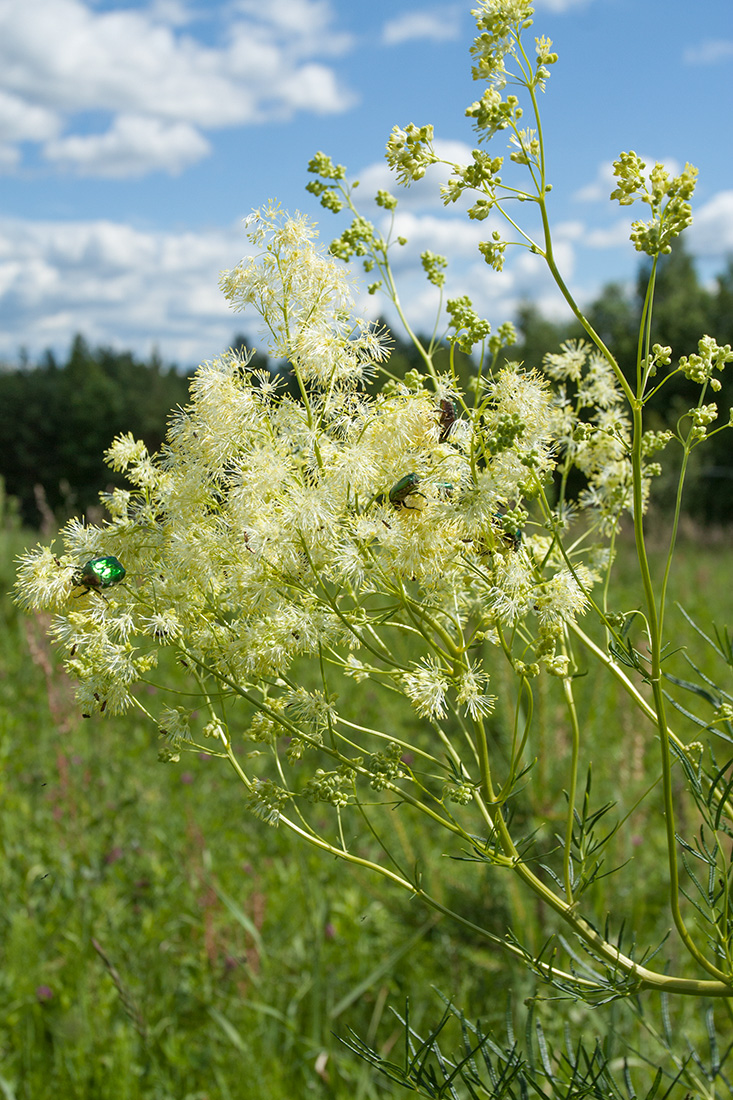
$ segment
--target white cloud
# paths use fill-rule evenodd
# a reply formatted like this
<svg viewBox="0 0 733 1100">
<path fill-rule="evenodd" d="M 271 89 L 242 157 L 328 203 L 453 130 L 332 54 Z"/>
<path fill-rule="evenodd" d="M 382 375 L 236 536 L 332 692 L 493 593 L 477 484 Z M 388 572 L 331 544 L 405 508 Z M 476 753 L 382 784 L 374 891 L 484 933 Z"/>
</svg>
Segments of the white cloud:
<svg viewBox="0 0 733 1100">
<path fill-rule="evenodd" d="M 290 72 L 282 76 L 275 87 L 282 104 L 281 110 L 272 113 L 290 116 L 306 102 L 309 111 L 319 114 L 327 114 L 347 108 L 355 102 L 355 98 L 349 93 L 341 91 L 334 73 L 324 65 L 314 63 L 305 65 L 295 72 Z"/>
<path fill-rule="evenodd" d="M 563 13 L 572 9 L 588 5 L 592 0 L 535 0 L 535 7 L 557 13 Z"/>
<path fill-rule="evenodd" d="M 733 190 L 725 190 L 716 194 L 701 207 L 694 210 L 694 220 L 686 235 L 691 247 L 697 255 L 713 258 L 722 257 L 733 251 Z"/>
<path fill-rule="evenodd" d="M 234 316 L 218 289 L 219 271 L 235 265 L 247 248 L 241 225 L 207 231 L 176 233 L 143 230 L 110 220 L 57 222 L 3 219 L 0 228 L 0 354 L 13 359 L 20 345 L 29 345 L 30 354 L 38 354 L 49 344 L 64 351 L 75 333 L 81 331 L 91 342 L 121 346 L 147 356 L 158 345 L 165 357 L 190 366 L 227 346 L 238 329 L 256 333 L 257 325 Z"/>
<path fill-rule="evenodd" d="M 683 60 L 686 64 L 695 65 L 710 65 L 733 58 L 733 39 L 708 39 L 695 46 L 688 47 L 683 54 Z"/>
<path fill-rule="evenodd" d="M 56 112 L 42 106 L 35 105 L 17 95 L 0 90 L 0 140 L 12 142 L 21 141 L 40 141 L 55 136 L 59 129 L 59 121 Z"/>
<path fill-rule="evenodd" d="M 574 193 L 573 197 L 576 201 L 589 202 L 607 201 L 610 194 L 616 184 L 611 161 L 604 161 L 598 167 L 595 180 L 585 185 Z"/>
<path fill-rule="evenodd" d="M 353 42 L 349 34 L 334 31 L 331 26 L 333 15 L 330 3 L 326 0 L 270 0 L 264 5 L 261 0 L 235 0 L 234 9 L 247 17 L 245 25 L 251 27 L 253 21 L 260 24 L 268 35 L 285 37 L 300 54 L 310 55 L 314 52 L 321 54 L 340 54 L 346 52 Z"/>
<path fill-rule="evenodd" d="M 632 217 L 619 218 L 610 225 L 604 227 L 591 229 L 585 234 L 584 243 L 587 247 L 600 250 L 613 249 L 629 245 Z"/>
<path fill-rule="evenodd" d="M 460 31 L 460 8 L 451 7 L 443 9 L 407 12 L 385 23 L 382 34 L 383 43 L 390 46 L 417 39 L 429 39 L 440 41 L 458 38 Z"/>
<path fill-rule="evenodd" d="M 174 26 L 183 26 L 192 22 L 195 17 L 194 13 L 187 8 L 185 3 L 180 0 L 152 0 L 149 10 L 151 20 Z"/>
<path fill-rule="evenodd" d="M 418 251 L 429 249 L 452 258 L 476 256 L 478 243 L 486 238 L 487 234 L 485 225 L 479 222 L 449 217 L 439 217 L 428 215 L 418 216 L 408 211 L 402 211 L 398 209 L 395 218 L 395 235 L 406 237 L 408 244 L 400 254 L 396 252 L 394 262 L 403 254 L 409 261 L 413 260 Z"/>
<path fill-rule="evenodd" d="M 14 145 L 4 143 L 0 145 L 0 172 L 9 173 L 17 168 L 20 161 L 20 150 Z"/>
<path fill-rule="evenodd" d="M 185 123 L 168 124 L 156 119 L 135 116 L 121 115 L 116 117 L 110 129 L 103 134 L 65 137 L 47 143 L 44 150 L 45 157 L 59 166 L 76 169 L 78 174 L 114 178 L 141 176 L 156 169 L 178 174 L 187 166 L 203 158 L 211 150 L 208 141 L 193 127 Z"/>
<path fill-rule="evenodd" d="M 567 241 L 584 240 L 587 234 L 587 229 L 586 224 L 578 220 L 573 220 L 559 223 L 555 225 L 553 232 L 553 237 L 558 240 Z"/>
<path fill-rule="evenodd" d="M 147 140 L 132 139 L 125 115 L 156 121 L 178 167 L 190 161 L 195 148 L 203 155 L 203 137 L 194 138 L 194 130 L 232 127 L 291 117 L 298 111 L 333 113 L 345 110 L 355 101 L 352 93 L 341 86 L 332 69 L 318 59 L 343 53 L 351 46 L 350 37 L 332 30 L 332 11 L 326 0 L 270 0 L 267 5 L 248 0 L 226 9 L 228 21 L 213 45 L 194 37 L 189 28 L 196 15 L 177 0 L 157 0 L 150 10 L 130 7 L 95 12 L 90 0 L 36 0 L 22 5 L 13 0 L 0 0 L 0 140 L 55 140 L 50 152 L 90 172 L 97 163 L 104 174 L 111 174 L 99 140 L 104 137 L 108 152 L 114 152 L 115 174 L 136 174 L 145 169 L 141 149 Z M 121 117 L 106 134 L 90 138 L 72 132 L 75 114 L 97 110 Z M 129 172 L 120 163 L 127 147 L 131 160 Z M 220 11 L 197 15 L 215 21 Z M 153 156 L 149 168 L 158 169 L 160 158 Z M 65 121 L 66 137 L 57 138 Z"/>
</svg>

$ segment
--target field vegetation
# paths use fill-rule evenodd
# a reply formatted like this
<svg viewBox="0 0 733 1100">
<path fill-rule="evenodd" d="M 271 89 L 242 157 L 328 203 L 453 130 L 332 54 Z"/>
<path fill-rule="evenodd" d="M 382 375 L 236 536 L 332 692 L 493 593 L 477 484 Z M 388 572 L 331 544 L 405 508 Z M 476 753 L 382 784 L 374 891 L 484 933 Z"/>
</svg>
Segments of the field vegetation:
<svg viewBox="0 0 733 1100">
<path fill-rule="evenodd" d="M 403 1095 L 343 1043 L 353 1031 L 385 1057 L 399 1060 L 403 1035 L 393 1010 L 402 1015 L 409 997 L 411 1025 L 423 1034 L 439 1022 L 444 1006 L 437 991 L 506 1040 L 507 1011 L 521 1039 L 531 997 L 545 1035 L 563 1045 L 556 1000 L 504 955 L 357 870 L 346 873 L 334 859 L 298 845 L 246 812 L 241 786 L 214 761 L 192 752 L 175 765 L 158 764 L 158 742 L 135 716 L 82 718 L 70 684 L 46 635 L 47 618 L 22 615 L 9 598 L 16 555 L 37 536 L 20 528 L 6 504 L 0 542 L 0 752 L 2 760 L 0 889 L 5 900 L 0 916 L 0 1094 L 8 1100 L 138 1100 L 192 1100 Z M 673 1078 L 688 1037 L 711 1072 L 707 1014 L 714 1011 L 720 1036 L 731 1033 L 725 1007 L 676 1002 L 669 1006 L 657 995 L 646 1001 L 641 1023 L 630 1004 L 569 1008 L 574 1031 L 601 1041 L 612 1064 L 630 1063 L 637 1081 L 652 1081 L 658 1065 Z M 507 922 L 534 944 L 546 935 L 546 914 L 526 904 L 496 870 L 449 859 L 439 839 L 393 812 L 390 823 L 403 858 L 422 867 L 445 902 L 501 934 Z M 645 784 L 645 757 L 655 749 L 622 695 L 595 677 L 576 681 L 597 799 L 629 802 Z M 713 630 L 704 592 L 718 593 L 713 618 L 719 627 L 733 620 L 733 591 L 728 581 L 731 535 L 687 526 L 673 582 L 673 596 L 698 623 Z M 662 814 L 652 801 L 614 858 L 630 864 L 616 887 L 629 927 L 657 912 L 659 941 L 669 932 L 660 874 L 665 844 Z M 550 772 L 565 759 L 563 715 L 545 715 L 538 767 Z M 638 602 L 630 541 L 621 540 L 619 597 L 628 607 Z M 702 670 L 721 679 L 710 648 L 693 633 L 691 657 Z M 558 806 L 532 805 L 535 827 L 550 830 L 559 825 Z M 359 702 L 365 723 L 384 702 L 360 691 Z M 391 727 L 398 736 L 405 716 L 396 706 Z M 687 638 L 691 632 L 678 609 L 674 620 Z"/>
<path fill-rule="evenodd" d="M 177 1100 L 417 1095 L 464 1100 L 723 1100 L 733 1092 L 733 717 L 730 558 L 731 435 L 730 326 L 732 267 L 705 291 L 676 239 L 690 223 L 697 170 L 688 163 L 677 177 L 627 151 L 615 160 L 613 200 L 650 216 L 631 223 L 630 242 L 645 256 L 635 297 L 610 287 L 586 312 L 571 294 L 555 261 L 540 101 L 557 57 L 548 38 L 525 39 L 534 14 L 526 0 L 481 0 L 471 73 L 487 88 L 468 109 L 480 142 L 466 165 L 441 159 L 431 125 L 394 126 L 386 152 L 399 184 L 409 186 L 442 162 L 446 205 L 469 196 L 468 219 L 500 221 L 477 246 L 497 274 L 510 247 L 542 257 L 574 319 L 562 332 L 525 307 L 520 330 L 481 318 L 467 295 L 442 300 L 447 258 L 425 251 L 420 263 L 441 304 L 433 336 L 421 339 L 402 310 L 391 258 L 401 248 L 392 193 L 377 192 L 378 225 L 363 217 L 345 167 L 317 152 L 307 188 L 328 212 L 353 218 L 326 250 L 308 220 L 268 202 L 246 220 L 252 252 L 219 282 L 233 309 L 261 316 L 267 360 L 242 345 L 223 351 L 193 374 L 187 405 L 179 373 L 75 341 L 68 364 L 45 363 L 0 375 L 0 442 L 10 489 L 0 508 L 0 890 L 0 1093 L 8 1099 Z M 358 315 L 350 261 L 357 259 L 405 325 L 409 347 Z M 484 148 L 505 130 L 511 135 L 508 160 Z M 525 226 L 514 217 L 517 199 L 538 215 Z M 36 389 L 35 426 L 20 414 Z M 164 444 L 161 411 L 175 403 Z M 43 542 L 27 528 L 40 515 Z"/>
</svg>

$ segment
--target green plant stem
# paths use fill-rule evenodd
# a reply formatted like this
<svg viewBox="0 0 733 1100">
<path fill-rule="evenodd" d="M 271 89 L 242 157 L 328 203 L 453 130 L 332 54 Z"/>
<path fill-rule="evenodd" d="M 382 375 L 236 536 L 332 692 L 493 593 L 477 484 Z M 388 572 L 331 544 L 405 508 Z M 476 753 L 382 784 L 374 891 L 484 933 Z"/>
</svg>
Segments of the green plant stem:
<svg viewBox="0 0 733 1100">
<path fill-rule="evenodd" d="M 686 926 L 679 904 L 679 868 L 677 855 L 669 729 L 666 720 L 666 707 L 661 681 L 661 660 L 662 640 L 654 587 L 645 542 L 643 524 L 642 436 L 643 430 L 641 400 L 632 401 L 633 429 L 632 457 L 635 542 L 640 573 L 645 596 L 651 655 L 650 682 L 655 702 L 656 720 L 660 741 L 662 772 L 662 788 L 668 856 L 670 908 L 675 926 L 687 950 L 700 965 L 716 978 L 725 980 L 726 975 L 706 958 L 696 945 Z"/>
<path fill-rule="evenodd" d="M 651 649 L 651 681 L 656 707 L 656 720 L 660 738 L 663 780 L 663 794 L 670 880 L 670 906 L 675 926 L 688 951 L 699 964 L 716 978 L 725 980 L 726 976 L 703 955 L 694 942 L 686 926 L 679 905 L 679 871 L 676 848 L 674 807 L 672 794 L 669 734 L 666 722 L 664 697 L 661 685 L 661 637 L 654 590 L 647 556 L 642 524 L 643 504 L 642 455 L 641 450 L 643 432 L 641 395 L 634 394 L 614 357 L 601 338 L 579 309 L 561 275 L 554 259 L 549 221 L 544 194 L 540 194 L 538 201 L 542 220 L 545 241 L 544 258 L 562 295 L 585 330 L 610 364 L 629 404 L 633 416 L 632 456 L 635 540 L 648 617 Z M 536 102 L 533 96 L 536 117 L 540 118 Z M 647 319 L 650 314 L 651 305 L 647 302 Z M 639 385 L 643 381 L 639 370 Z"/>
<path fill-rule="evenodd" d="M 637 980 L 639 987 L 698 996 L 729 997 L 733 994 L 732 986 L 723 982 L 689 979 L 657 974 L 635 963 L 605 941 L 584 921 L 572 912 L 572 908 L 557 897 L 520 862 L 514 864 L 514 868 L 536 892 L 540 892 L 551 907 L 568 921 L 583 939 L 605 959 Z M 494 935 L 441 903 L 419 885 L 377 863 L 331 844 L 321 837 L 302 828 L 285 816 L 280 814 L 280 822 L 297 836 L 320 849 L 357 866 L 375 872 L 413 895 L 435 910 L 449 916 L 463 927 L 524 960 L 525 956 L 518 947 Z M 538 960 L 534 965 L 549 979 L 554 976 L 586 988 L 595 986 L 592 981 L 559 970 Z M 241 767 L 230 745 L 225 743 L 227 756 L 236 774 L 247 789 L 251 789 L 251 782 Z"/>
<path fill-rule="evenodd" d="M 659 606 L 659 614 L 660 630 L 662 629 L 666 604 L 666 598 L 679 525 L 681 513 L 683 486 L 684 486 L 690 450 L 685 446 L 683 452 L 683 458 L 677 488 L 674 513 L 664 573 L 661 588 Z"/>
<path fill-rule="evenodd" d="M 593 927 L 575 911 L 575 905 L 560 898 L 526 865 L 515 845 L 500 809 L 494 816 L 489 811 L 487 806 L 481 806 L 484 816 L 499 836 L 506 855 L 512 859 L 512 869 L 525 883 L 536 894 L 571 927 L 582 940 L 605 960 L 639 982 L 641 988 L 654 988 L 696 995 L 701 995 L 703 988 L 711 990 L 710 996 L 733 996 L 733 986 L 722 971 L 717 971 L 716 976 L 719 980 L 714 982 L 660 975 L 636 963 L 599 935 Z M 483 793 L 490 805 L 494 800 L 485 730 L 482 722 L 476 721 Z M 705 969 L 711 972 L 711 964 L 704 959 Z"/>
<path fill-rule="evenodd" d="M 580 732 L 572 686 L 572 678 L 563 676 L 562 686 L 571 728 L 572 740 L 570 782 L 570 788 L 567 793 L 568 801 L 564 850 L 563 857 L 565 890 L 568 903 L 573 904 L 571 860 L 577 781 L 580 741 Z"/>
<path fill-rule="evenodd" d="M 432 360 L 432 355 L 424 347 L 422 343 L 411 327 L 403 309 L 392 273 L 388 256 L 389 242 L 383 241 L 380 243 L 374 242 L 370 250 L 370 256 L 387 287 L 386 294 L 392 303 L 405 330 L 420 355 L 433 382 L 437 384 L 438 379 Z M 348 207 L 355 216 L 359 216 L 358 211 L 352 200 L 350 189 L 342 184 L 339 188 Z M 394 224 L 394 213 L 391 220 Z"/>
</svg>

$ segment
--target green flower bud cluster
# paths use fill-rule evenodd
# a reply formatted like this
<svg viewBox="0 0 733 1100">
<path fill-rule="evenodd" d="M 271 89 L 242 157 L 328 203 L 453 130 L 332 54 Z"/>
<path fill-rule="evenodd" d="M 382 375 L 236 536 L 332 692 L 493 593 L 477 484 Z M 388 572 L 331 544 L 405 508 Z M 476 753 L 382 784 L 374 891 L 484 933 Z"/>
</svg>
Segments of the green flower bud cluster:
<svg viewBox="0 0 733 1100">
<path fill-rule="evenodd" d="M 429 250 L 426 250 L 421 253 L 421 262 L 429 282 L 437 287 L 443 286 L 445 282 L 445 270 L 449 264 L 445 256 L 436 254 Z"/>
<path fill-rule="evenodd" d="M 474 127 L 479 135 L 479 140 L 489 140 L 499 131 L 519 122 L 523 114 L 523 110 L 519 105 L 519 98 L 515 95 L 508 95 L 505 101 L 495 88 L 487 88 L 480 100 L 474 101 L 465 111 L 466 116 L 474 119 Z"/>
<path fill-rule="evenodd" d="M 252 741 L 260 743 L 273 744 L 278 734 L 278 727 L 276 722 L 268 715 L 260 711 L 253 716 L 250 725 L 246 731 L 245 736 Z"/>
<path fill-rule="evenodd" d="M 383 790 L 388 784 L 398 779 L 402 775 L 401 760 L 403 749 L 396 743 L 390 742 L 383 751 L 370 755 L 365 761 L 364 765 L 370 776 L 370 785 L 375 791 Z"/>
<path fill-rule="evenodd" d="M 381 207 L 390 211 L 395 210 L 398 204 L 397 198 L 387 191 L 383 189 L 379 189 L 375 197 L 376 204 Z"/>
<path fill-rule="evenodd" d="M 517 440 L 524 434 L 525 425 L 519 412 L 515 412 L 501 413 L 493 418 L 491 425 L 484 437 L 484 441 L 487 453 L 491 455 L 497 455 L 512 448 Z"/>
<path fill-rule="evenodd" d="M 490 323 L 476 314 L 470 298 L 466 295 L 447 300 L 446 310 L 450 318 L 449 328 L 455 330 L 455 334 L 452 338 L 456 341 L 461 351 L 469 355 L 474 346 L 487 338 L 491 331 Z"/>
<path fill-rule="evenodd" d="M 358 215 L 353 220 L 350 226 L 336 239 L 330 244 L 329 251 L 337 258 L 346 262 L 354 256 L 365 257 L 375 245 L 383 249 L 383 243 L 376 238 L 374 226 L 370 221 L 362 216 Z"/>
<path fill-rule="evenodd" d="M 443 785 L 442 794 L 442 800 L 459 804 L 460 805 L 467 805 L 472 801 L 474 793 L 474 789 L 469 783 L 459 783 L 448 781 Z"/>
<path fill-rule="evenodd" d="M 496 356 L 502 347 L 508 347 L 514 345 L 517 340 L 517 334 L 514 325 L 510 322 L 504 322 L 498 328 L 496 334 L 490 337 L 489 342 L 489 351 L 492 356 Z"/>
<path fill-rule="evenodd" d="M 424 176 L 427 166 L 440 160 L 432 149 L 434 133 L 432 125 L 418 127 L 411 123 L 405 129 L 395 126 L 387 143 L 386 158 L 390 167 L 396 170 L 398 181 L 406 186 Z"/>
<path fill-rule="evenodd" d="M 502 513 L 499 519 L 501 528 L 505 533 L 513 538 L 524 528 L 528 521 L 529 515 L 526 509 L 519 505 L 509 509 Z"/>
<path fill-rule="evenodd" d="M 569 672 L 569 658 L 563 654 L 545 657 L 542 661 L 549 675 L 562 679 L 567 677 Z"/>
<path fill-rule="evenodd" d="M 642 437 L 642 457 L 647 458 L 653 454 L 665 448 L 667 444 L 673 437 L 672 431 L 645 431 Z"/>
<path fill-rule="evenodd" d="M 687 415 L 693 423 L 689 433 L 689 440 L 691 444 L 699 443 L 707 436 L 707 427 L 717 419 L 718 412 L 716 403 L 710 403 L 706 405 L 697 406 L 688 410 Z"/>
<path fill-rule="evenodd" d="M 307 783 L 303 791 L 304 798 L 313 803 L 329 803 L 336 807 L 342 807 L 349 803 L 355 775 L 354 768 L 343 766 L 335 771 L 327 772 L 319 768 Z"/>
<path fill-rule="evenodd" d="M 713 370 L 722 371 L 727 363 L 733 362 L 733 351 L 730 344 L 719 346 L 712 337 L 704 336 L 698 343 L 698 353 L 682 357 L 679 362 L 680 369 L 687 378 L 702 385 L 708 382 L 714 390 L 720 390 L 720 381 L 713 377 Z"/>
<path fill-rule="evenodd" d="M 342 165 L 334 164 L 332 158 L 321 152 L 317 152 L 308 165 L 309 172 L 320 176 L 325 179 L 340 181 L 346 179 L 346 168 Z"/>
<path fill-rule="evenodd" d="M 652 348 L 652 354 L 643 360 L 642 366 L 649 378 L 653 377 L 657 374 L 659 367 L 667 367 L 671 362 L 671 347 L 654 344 Z"/>
<path fill-rule="evenodd" d="M 344 181 L 347 172 L 343 165 L 335 165 L 330 157 L 319 151 L 311 160 L 308 165 L 308 171 L 321 177 L 321 179 L 311 180 L 306 185 L 306 190 L 318 198 L 322 206 L 334 213 L 338 213 L 343 209 L 345 202 L 343 195 L 343 188 L 334 188 L 330 183 Z"/>
<path fill-rule="evenodd" d="M 505 57 L 516 49 L 516 43 L 522 31 L 529 28 L 532 24 L 533 9 L 528 0 L 481 0 L 477 9 L 473 12 L 479 32 L 471 48 L 471 54 L 474 61 L 472 75 L 475 80 L 484 80 L 488 79 L 503 83 L 505 71 Z"/>
<path fill-rule="evenodd" d="M 493 231 L 491 241 L 480 242 L 478 247 L 485 260 L 488 265 L 498 272 L 503 270 L 505 254 L 508 242 L 503 241 L 498 231 Z"/>
<path fill-rule="evenodd" d="M 439 188 L 445 205 L 456 201 L 467 188 L 488 191 L 492 198 L 479 200 L 486 208 L 486 213 L 468 214 L 478 221 L 486 217 L 494 203 L 495 190 L 502 182 L 499 174 L 505 161 L 502 156 L 492 157 L 483 150 L 475 149 L 472 152 L 472 161 L 465 165 L 454 165 L 454 173 L 448 183 Z"/>
<path fill-rule="evenodd" d="M 619 159 L 613 163 L 613 169 L 617 182 L 617 187 L 610 195 L 611 200 L 615 199 L 623 206 L 633 204 L 645 185 L 643 173 L 646 165 L 634 151 L 620 153 Z"/>
<path fill-rule="evenodd" d="M 636 221 L 632 224 L 631 239 L 637 251 L 642 251 L 651 256 L 670 253 L 672 240 L 682 232 L 692 221 L 690 200 L 694 192 L 697 174 L 697 169 L 687 163 L 679 176 L 671 178 L 663 165 L 657 163 L 651 171 L 648 181 L 644 173 L 646 165 L 634 151 L 622 153 L 613 166 L 618 186 L 611 194 L 611 198 L 619 201 L 620 205 L 631 205 L 638 199 L 651 206 L 652 216 L 648 222 Z"/>
</svg>

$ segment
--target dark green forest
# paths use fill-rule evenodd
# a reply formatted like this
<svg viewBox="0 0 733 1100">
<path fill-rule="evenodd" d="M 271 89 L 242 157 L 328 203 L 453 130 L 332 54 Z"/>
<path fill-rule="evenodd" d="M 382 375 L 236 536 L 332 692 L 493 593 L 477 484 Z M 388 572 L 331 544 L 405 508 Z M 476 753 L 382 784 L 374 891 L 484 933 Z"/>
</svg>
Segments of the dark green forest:
<svg viewBox="0 0 733 1100">
<path fill-rule="evenodd" d="M 74 339 L 65 362 L 61 363 L 48 351 L 39 363 L 0 367 L 0 472 L 7 493 L 18 500 L 23 523 L 31 527 L 85 513 L 94 517 L 99 491 L 124 482 L 106 467 L 101 456 L 117 433 L 130 431 L 154 452 L 163 444 L 169 411 L 187 402 L 189 371 L 164 365 L 157 356 L 142 362 L 131 353 L 103 347 L 91 348 L 81 334 Z M 709 289 L 700 283 L 693 260 L 681 246 L 658 265 L 652 341 L 671 346 L 674 360 L 696 351 L 700 335 L 712 335 L 720 344 L 733 343 L 733 256 Z M 585 314 L 631 379 L 635 371 L 640 313 L 650 271 L 642 264 L 632 293 L 617 284 L 609 284 Z M 733 511 L 733 451 L 729 432 L 722 432 L 707 442 L 701 462 L 691 464 L 687 510 L 698 522 L 724 525 Z M 578 322 L 556 323 L 545 318 L 532 303 L 524 303 L 515 319 L 519 341 L 504 354 L 529 365 L 539 365 L 547 352 L 557 351 L 564 340 L 583 336 Z M 683 378 L 667 387 L 649 408 L 653 428 L 672 426 L 697 399 L 696 386 Z M 389 371 L 398 376 L 421 364 L 414 348 L 396 336 Z M 733 379 L 722 377 L 722 390 L 714 398 L 724 422 L 733 403 Z M 660 506 L 670 504 L 675 471 L 656 486 Z M 249 345 L 248 337 L 237 335 L 232 346 Z M 258 351 L 255 365 L 266 367 L 267 357 Z M 287 368 L 271 363 L 271 369 L 287 373 Z M 462 362 L 461 374 L 470 369 L 470 363 Z"/>
</svg>

